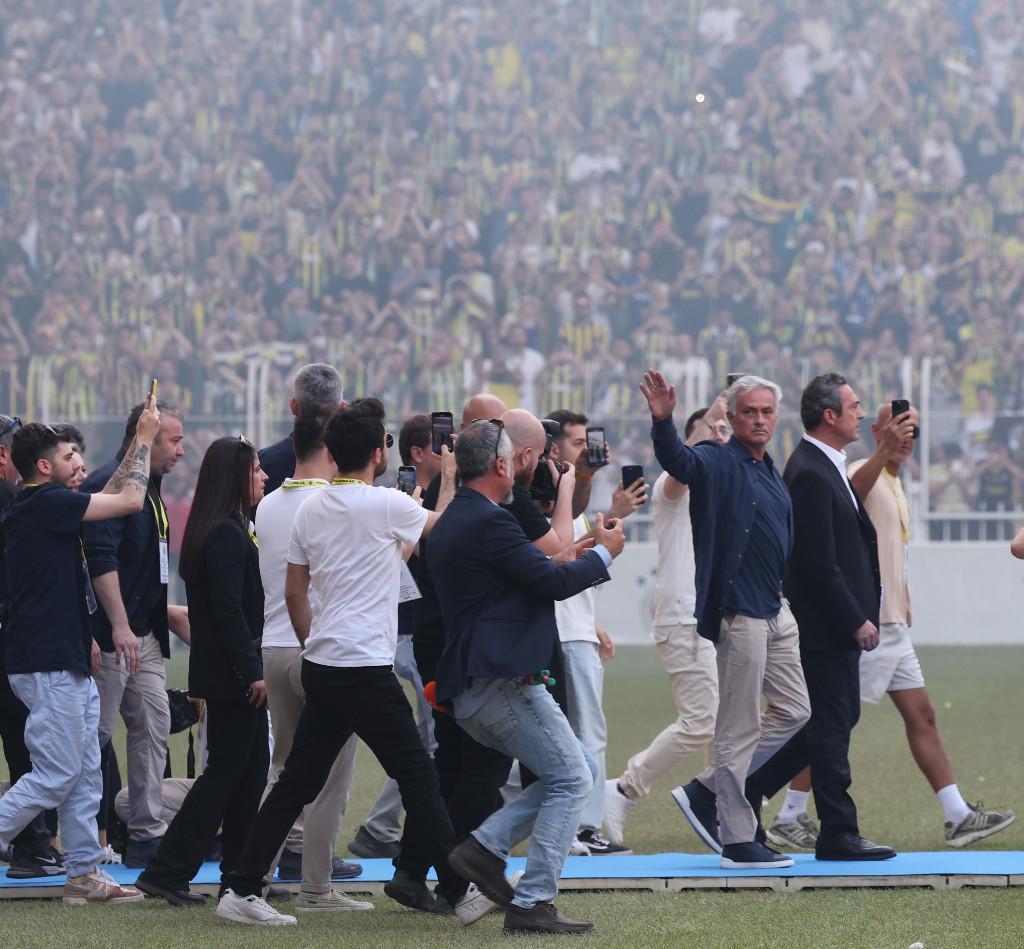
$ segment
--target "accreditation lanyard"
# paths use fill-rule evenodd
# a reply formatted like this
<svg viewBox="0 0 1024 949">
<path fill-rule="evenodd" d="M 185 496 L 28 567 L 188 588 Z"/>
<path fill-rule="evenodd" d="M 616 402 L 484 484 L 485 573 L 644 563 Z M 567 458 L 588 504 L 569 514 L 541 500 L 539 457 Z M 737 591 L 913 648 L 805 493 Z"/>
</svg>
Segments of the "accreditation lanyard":
<svg viewBox="0 0 1024 949">
<path fill-rule="evenodd" d="M 147 494 L 148 500 L 154 515 L 157 529 L 160 575 L 160 581 L 162 585 L 167 585 L 169 581 L 169 548 L 168 543 L 169 533 L 168 529 L 169 525 L 166 509 L 162 500 L 159 495 Z"/>
<path fill-rule="evenodd" d="M 343 478 L 334 478 L 331 482 L 331 486 L 354 485 L 366 486 L 366 482 L 359 479 Z"/>
</svg>

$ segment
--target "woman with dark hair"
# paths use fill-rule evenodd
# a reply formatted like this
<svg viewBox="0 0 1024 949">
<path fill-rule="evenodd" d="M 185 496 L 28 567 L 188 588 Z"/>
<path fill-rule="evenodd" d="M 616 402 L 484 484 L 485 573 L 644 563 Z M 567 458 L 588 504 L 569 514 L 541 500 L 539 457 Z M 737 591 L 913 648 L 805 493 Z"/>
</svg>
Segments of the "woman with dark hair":
<svg viewBox="0 0 1024 949">
<path fill-rule="evenodd" d="M 163 837 L 158 853 L 139 878 L 138 887 L 148 895 L 162 897 L 173 905 L 199 905 L 205 898 L 189 891 L 189 882 L 197 872 L 221 826 L 223 847 L 222 874 L 231 869 L 257 812 L 269 767 L 266 695 L 259 644 L 262 634 L 264 601 L 258 561 L 258 547 L 248 514 L 262 498 L 266 479 L 254 447 L 245 439 L 223 437 L 212 443 L 204 456 L 182 542 L 179 572 L 185 583 L 192 637 L 189 667 L 189 696 L 207 700 L 207 763 Z"/>
</svg>

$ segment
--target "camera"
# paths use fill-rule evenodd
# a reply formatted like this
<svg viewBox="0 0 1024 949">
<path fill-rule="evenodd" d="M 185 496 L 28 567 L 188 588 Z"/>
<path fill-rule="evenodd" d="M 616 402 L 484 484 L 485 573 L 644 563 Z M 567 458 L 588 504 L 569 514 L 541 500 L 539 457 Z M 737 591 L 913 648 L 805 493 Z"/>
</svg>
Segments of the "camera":
<svg viewBox="0 0 1024 949">
<path fill-rule="evenodd" d="M 544 450 L 538 462 L 530 488 L 531 498 L 537 503 L 552 502 L 556 499 L 557 488 L 547 464 L 554 439 L 561 434 L 561 424 L 554 420 L 546 419 L 541 421 L 546 433 L 546 441 Z M 560 462 L 555 462 L 559 472 L 565 471 L 565 466 Z"/>
</svg>

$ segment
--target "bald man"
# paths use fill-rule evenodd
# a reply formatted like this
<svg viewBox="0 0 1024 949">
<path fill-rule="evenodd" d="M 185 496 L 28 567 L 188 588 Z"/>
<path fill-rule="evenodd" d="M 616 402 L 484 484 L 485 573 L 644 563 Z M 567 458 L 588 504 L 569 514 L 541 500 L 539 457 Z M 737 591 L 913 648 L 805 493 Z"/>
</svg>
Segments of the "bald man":
<svg viewBox="0 0 1024 949">
<path fill-rule="evenodd" d="M 955 781 L 953 770 L 939 733 L 916 651 L 910 638 L 911 608 L 906 568 L 910 528 L 909 504 L 899 478 L 900 469 L 913 453 L 919 422 L 916 408 L 893 419 L 891 403 L 881 406 L 871 430 L 877 447 L 871 458 L 853 463 L 849 468 L 850 481 L 860 498 L 877 532 L 880 571 L 884 591 L 881 604 L 878 648 L 860 655 L 860 701 L 878 704 L 887 692 L 903 719 L 912 756 L 934 791 L 945 820 L 944 835 L 947 846 L 960 848 L 1003 830 L 1015 820 L 1014 812 L 987 810 L 965 801 Z M 767 831 L 770 840 L 780 846 L 813 850 L 817 831 L 806 811 L 809 788 L 808 774 L 804 773 L 793 782 L 781 811 Z"/>
</svg>

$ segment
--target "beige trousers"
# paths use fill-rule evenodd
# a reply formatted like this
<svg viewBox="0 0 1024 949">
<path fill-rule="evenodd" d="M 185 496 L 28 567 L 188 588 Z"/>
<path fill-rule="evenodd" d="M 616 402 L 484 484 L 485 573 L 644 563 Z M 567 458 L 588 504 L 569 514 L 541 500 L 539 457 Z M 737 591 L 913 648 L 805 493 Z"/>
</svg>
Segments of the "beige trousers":
<svg viewBox="0 0 1024 949">
<path fill-rule="evenodd" d="M 648 796 L 654 781 L 677 765 L 690 752 L 709 746 L 713 739 L 718 698 L 718 684 L 714 644 L 697 633 L 695 624 L 679 625 L 654 627 L 653 638 L 663 665 L 670 678 L 678 718 L 659 733 L 646 748 L 631 757 L 618 783 L 627 796 L 633 799 Z"/>
<path fill-rule="evenodd" d="M 151 633 L 139 638 L 139 664 L 137 672 L 129 676 L 123 664 L 117 664 L 115 653 L 102 653 L 100 669 L 95 678 L 100 700 L 99 741 L 101 749 L 114 733 L 119 711 L 126 725 L 127 783 L 129 794 L 129 818 L 127 822 L 129 836 L 137 841 L 162 837 L 168 827 L 162 813 L 162 790 L 170 726 L 170 714 L 166 690 L 165 663 L 156 637 Z"/>
<path fill-rule="evenodd" d="M 756 619 L 736 614 L 723 617 L 716 649 L 720 695 L 715 730 L 713 763 L 697 778 L 717 794 L 720 837 L 723 845 L 754 841 L 757 821 L 743 791 L 747 776 L 763 764 L 803 726 L 810 716 L 810 707 L 799 652 L 799 629 L 785 601 L 775 619 Z M 767 705 L 761 712 L 762 691 Z"/>
<path fill-rule="evenodd" d="M 308 805 L 293 826 L 284 845 L 288 849 L 302 854 L 302 891 L 325 893 L 331 890 L 331 870 L 335 843 L 348 799 L 353 776 L 357 738 L 354 734 L 341 749 L 318 796 Z M 301 647 L 266 647 L 262 651 L 264 678 L 267 690 L 273 745 L 270 773 L 263 800 L 269 794 L 283 768 L 291 749 L 296 727 L 305 704 L 305 697 L 301 682 Z"/>
</svg>

